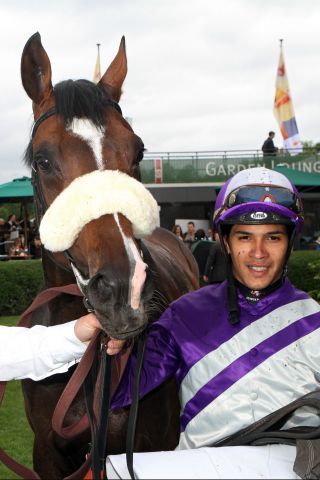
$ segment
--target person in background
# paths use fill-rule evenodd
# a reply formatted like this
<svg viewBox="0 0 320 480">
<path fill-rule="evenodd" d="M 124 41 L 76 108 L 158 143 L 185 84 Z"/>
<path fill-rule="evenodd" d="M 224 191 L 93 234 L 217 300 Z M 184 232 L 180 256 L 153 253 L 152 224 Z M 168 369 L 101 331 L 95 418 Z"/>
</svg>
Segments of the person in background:
<svg viewBox="0 0 320 480">
<path fill-rule="evenodd" d="M 179 224 L 175 224 L 172 229 L 172 233 L 174 233 L 179 239 L 183 240 L 183 233 L 180 225 Z"/>
<path fill-rule="evenodd" d="M 197 262 L 199 271 L 199 280 L 200 286 L 204 285 L 203 277 L 205 272 L 205 268 L 210 249 L 212 245 L 212 241 L 208 240 L 205 233 L 204 229 L 198 229 L 195 233 L 195 241 L 191 246 L 191 250 Z"/>
<path fill-rule="evenodd" d="M 35 235 L 32 241 L 30 242 L 29 247 L 29 252 L 33 259 L 38 259 L 42 258 L 42 246 L 41 242 L 40 237 L 39 235 Z"/>
<path fill-rule="evenodd" d="M 193 221 L 189 221 L 187 225 L 187 231 L 184 236 L 184 241 L 187 245 L 190 249 L 191 247 L 191 246 L 195 240 L 195 225 Z"/>
<path fill-rule="evenodd" d="M 7 232 L 8 236 L 8 238 L 11 240 L 16 240 L 14 239 L 18 238 L 19 234 L 18 224 L 16 220 L 16 215 L 14 214 L 10 214 L 8 217 L 7 221 L 5 224 L 5 228 Z"/>
<path fill-rule="evenodd" d="M 211 241 L 214 241 L 214 233 L 212 228 L 209 228 L 207 234 L 207 239 Z"/>
<path fill-rule="evenodd" d="M 273 140 L 275 136 L 275 132 L 271 131 L 270 131 L 268 135 L 268 137 L 264 142 L 262 146 L 263 156 L 276 156 L 278 151 L 278 149 L 279 148 L 275 147 Z"/>
<path fill-rule="evenodd" d="M 9 251 L 8 253 L 9 257 L 18 256 L 23 256 L 27 255 L 28 252 L 27 251 L 24 247 L 22 243 L 22 241 L 20 237 L 19 237 L 15 239 L 12 246 L 10 246 Z"/>
<path fill-rule="evenodd" d="M 227 277 L 226 264 L 226 260 L 222 250 L 218 234 L 214 234 L 215 241 L 211 243 L 210 249 L 205 266 L 204 271 L 203 279 L 205 283 L 214 284 L 223 282 Z"/>
</svg>

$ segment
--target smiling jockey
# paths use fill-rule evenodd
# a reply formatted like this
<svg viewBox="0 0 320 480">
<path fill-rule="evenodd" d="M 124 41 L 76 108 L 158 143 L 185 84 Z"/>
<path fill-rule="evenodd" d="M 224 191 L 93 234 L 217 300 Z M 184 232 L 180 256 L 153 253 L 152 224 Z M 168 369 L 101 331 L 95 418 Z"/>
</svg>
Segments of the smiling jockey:
<svg viewBox="0 0 320 480">
<path fill-rule="evenodd" d="M 211 446 L 308 393 L 320 388 L 320 305 L 304 292 L 296 289 L 286 277 L 287 264 L 296 234 L 300 232 L 303 221 L 302 203 L 299 193 L 287 178 L 280 173 L 264 168 L 254 168 L 241 171 L 225 183 L 216 199 L 214 225 L 220 237 L 229 267 L 228 279 L 221 284 L 208 286 L 187 294 L 171 304 L 158 321 L 151 326 L 148 335 L 140 387 L 141 397 L 175 374 L 180 390 L 181 415 L 180 420 L 181 431 L 178 450 Z M 121 383 L 112 401 L 112 407 L 117 408 L 130 404 L 136 358 L 133 353 Z M 290 416 L 282 428 L 320 425 L 319 417 L 312 410 L 303 407 Z"/>
</svg>

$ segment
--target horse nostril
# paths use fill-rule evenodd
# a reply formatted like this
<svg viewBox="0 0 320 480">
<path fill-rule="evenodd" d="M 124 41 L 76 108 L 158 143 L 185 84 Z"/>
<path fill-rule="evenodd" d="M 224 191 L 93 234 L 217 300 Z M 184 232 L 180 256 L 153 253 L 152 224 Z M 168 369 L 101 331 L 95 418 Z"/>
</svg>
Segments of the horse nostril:
<svg viewBox="0 0 320 480">
<path fill-rule="evenodd" d="M 107 277 L 106 277 L 102 274 L 98 274 L 91 280 L 89 289 L 99 295 L 98 296 L 103 298 L 104 301 L 109 300 L 110 300 L 113 294 L 113 289 Z"/>
</svg>

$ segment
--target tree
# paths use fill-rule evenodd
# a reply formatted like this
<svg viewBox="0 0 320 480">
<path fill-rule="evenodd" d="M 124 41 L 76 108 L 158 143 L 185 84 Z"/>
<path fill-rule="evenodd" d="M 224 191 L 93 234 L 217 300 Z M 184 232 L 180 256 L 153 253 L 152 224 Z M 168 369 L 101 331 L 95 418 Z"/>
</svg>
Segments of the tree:
<svg viewBox="0 0 320 480">
<path fill-rule="evenodd" d="M 320 152 L 320 142 L 318 142 L 316 143 L 310 140 L 306 140 L 308 141 L 302 141 L 303 148 L 303 152 L 306 153 L 316 153 Z"/>
</svg>

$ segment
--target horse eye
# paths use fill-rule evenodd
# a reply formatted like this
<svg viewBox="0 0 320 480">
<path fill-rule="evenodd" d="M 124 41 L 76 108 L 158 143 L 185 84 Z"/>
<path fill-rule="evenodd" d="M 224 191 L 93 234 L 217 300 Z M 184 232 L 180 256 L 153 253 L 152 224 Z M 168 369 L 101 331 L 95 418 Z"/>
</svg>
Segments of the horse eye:
<svg viewBox="0 0 320 480">
<path fill-rule="evenodd" d="M 34 163 L 36 168 L 41 170 L 44 171 L 48 171 L 51 167 L 50 162 L 46 157 L 42 157 L 38 156 L 40 157 L 35 157 Z"/>
</svg>

